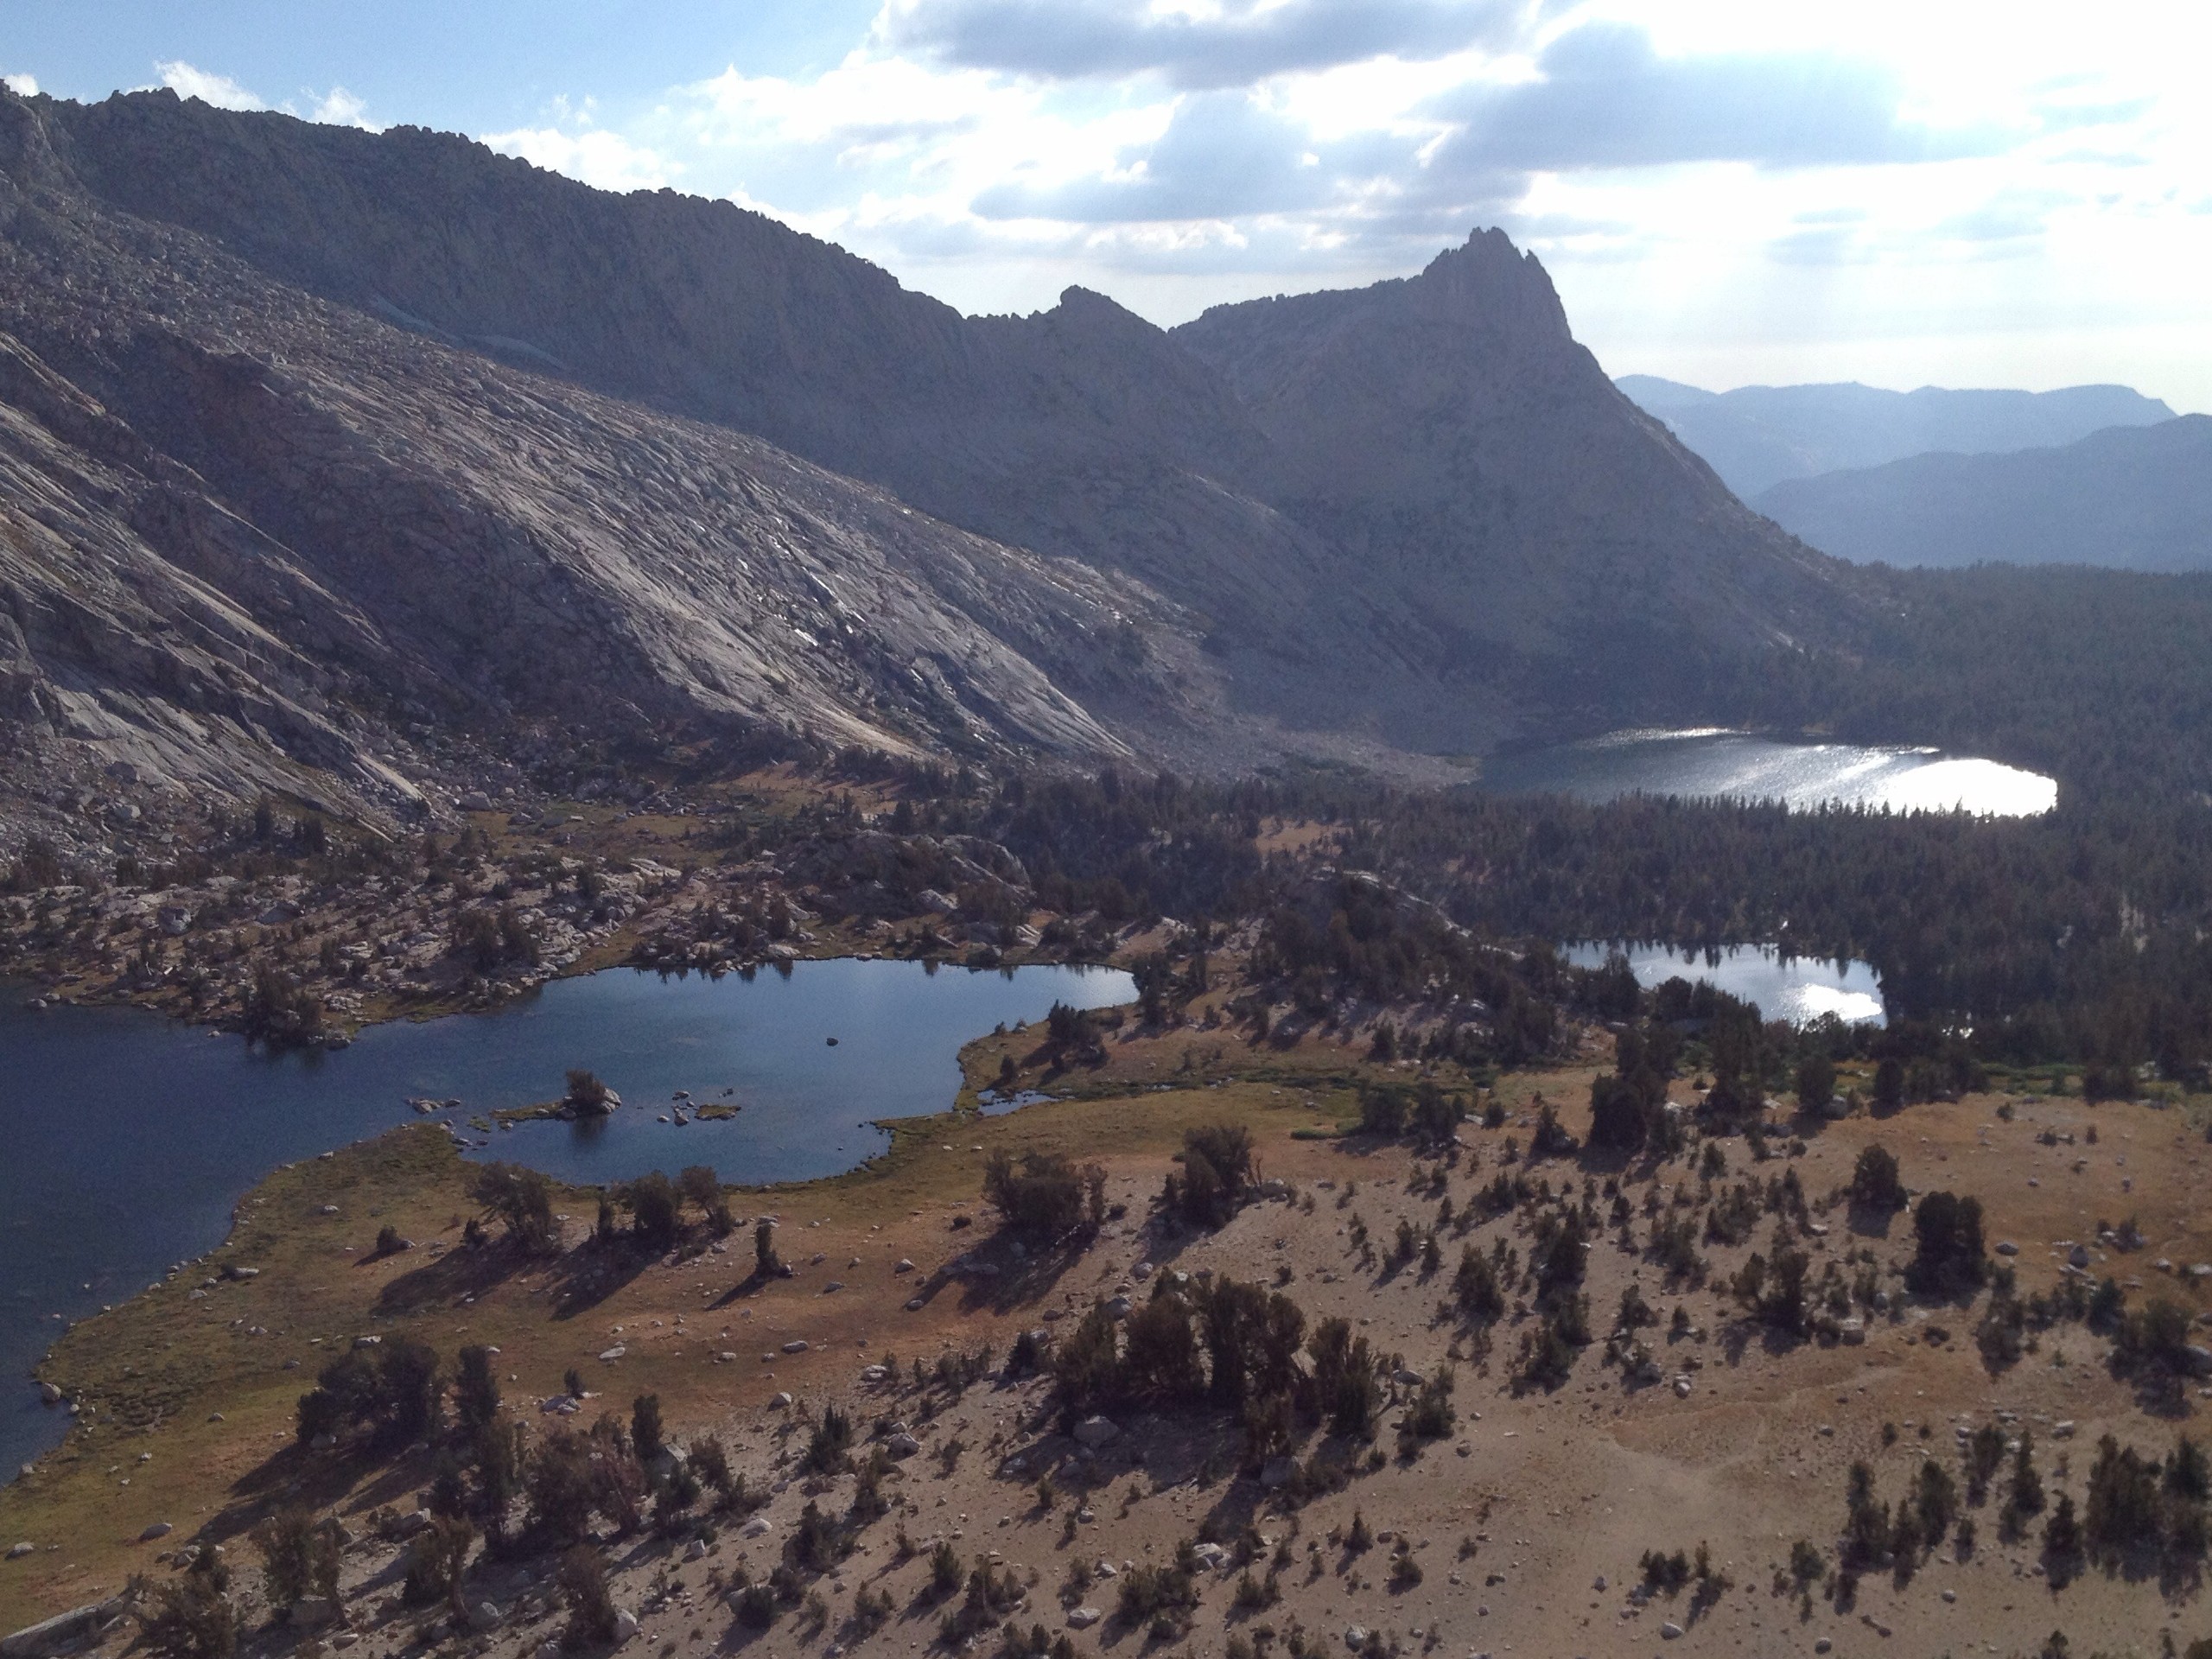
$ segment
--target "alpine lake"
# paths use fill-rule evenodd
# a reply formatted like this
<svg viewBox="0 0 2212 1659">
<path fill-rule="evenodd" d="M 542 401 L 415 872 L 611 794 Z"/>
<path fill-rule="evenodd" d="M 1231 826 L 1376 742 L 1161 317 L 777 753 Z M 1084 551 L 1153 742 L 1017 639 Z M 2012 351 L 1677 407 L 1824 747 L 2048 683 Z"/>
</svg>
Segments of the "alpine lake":
<svg viewBox="0 0 2212 1659">
<path fill-rule="evenodd" d="M 703 1163 L 732 1185 L 807 1179 L 853 1169 L 889 1144 L 877 1121 L 946 1111 L 960 1090 L 959 1048 L 997 1026 L 1040 1020 L 1056 1001 L 1090 1009 L 1133 1001 L 1134 982 L 1121 970 L 1046 965 L 980 971 L 916 962 L 833 959 L 722 976 L 668 976 L 620 968 L 556 982 L 498 1011 L 371 1027 L 343 1050 L 269 1053 L 244 1040 L 132 1009 L 47 1005 L 20 985 L 0 993 L 0 1470 L 7 1477 L 61 1437 L 66 1414 L 41 1404 L 28 1375 L 67 1322 L 120 1301 L 224 1238 L 234 1205 L 269 1170 L 425 1118 L 445 1122 L 474 1158 L 525 1163 L 565 1182 L 593 1185 Z M 560 1095 L 567 1068 L 590 1068 L 623 1098 L 606 1117 L 501 1123 L 493 1114 Z"/>
</svg>

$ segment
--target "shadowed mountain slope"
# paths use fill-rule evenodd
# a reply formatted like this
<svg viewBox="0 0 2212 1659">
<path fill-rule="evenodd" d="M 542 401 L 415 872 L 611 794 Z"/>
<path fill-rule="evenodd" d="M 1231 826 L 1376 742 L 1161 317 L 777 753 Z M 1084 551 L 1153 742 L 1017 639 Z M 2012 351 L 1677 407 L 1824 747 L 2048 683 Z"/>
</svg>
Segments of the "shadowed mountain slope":
<svg viewBox="0 0 2212 1659">
<path fill-rule="evenodd" d="M 1271 444 L 1262 490 L 1289 516 L 1342 550 L 1358 576 L 1405 595 L 1443 658 L 1552 674 L 1580 700 L 1603 704 L 1613 686 L 1642 688 L 1641 653 L 1684 648 L 1721 653 L 1835 639 L 1851 625 L 1854 594 L 1830 562 L 1794 543 L 1736 500 L 1710 470 L 1618 391 L 1572 334 L 1554 290 L 1538 262 L 1493 230 L 1439 257 L 1418 276 L 1374 287 L 1217 307 L 1174 335 L 1226 376 Z"/>
</svg>

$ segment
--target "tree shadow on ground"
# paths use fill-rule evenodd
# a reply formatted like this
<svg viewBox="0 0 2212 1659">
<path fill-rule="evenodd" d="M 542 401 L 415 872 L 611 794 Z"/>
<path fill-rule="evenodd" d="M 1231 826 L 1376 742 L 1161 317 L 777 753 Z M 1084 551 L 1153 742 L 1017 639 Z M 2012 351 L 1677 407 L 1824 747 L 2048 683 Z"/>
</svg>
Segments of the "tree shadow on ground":
<svg viewBox="0 0 2212 1659">
<path fill-rule="evenodd" d="M 1088 1229 L 1069 1235 L 1047 1248 L 1016 1255 L 1017 1242 L 1002 1229 L 981 1239 L 964 1254 L 965 1270 L 942 1268 L 917 1291 L 926 1300 L 932 1300 L 950 1286 L 959 1286 L 959 1308 L 964 1314 L 985 1312 L 1003 1315 L 1052 1295 L 1066 1274 L 1088 1255 L 1098 1236 Z"/>
<path fill-rule="evenodd" d="M 1852 1235 L 1863 1238 L 1886 1239 L 1891 1236 L 1897 1212 L 1872 1206 L 1851 1205 L 1847 1212 L 1847 1224 Z"/>
<path fill-rule="evenodd" d="M 785 1276 L 780 1271 L 765 1270 L 756 1263 L 753 1270 L 709 1304 L 710 1311 L 720 1311 L 739 1301 L 758 1294 L 771 1282 Z"/>
<path fill-rule="evenodd" d="M 556 1264 L 550 1286 L 555 1320 L 567 1320 L 590 1311 L 633 1281 L 662 1256 L 660 1252 L 622 1239 L 605 1243 L 594 1238 L 567 1252 Z"/>
<path fill-rule="evenodd" d="M 241 1475 L 230 1487 L 230 1499 L 198 1529 L 197 1540 L 221 1544 L 249 1533 L 259 1522 L 279 1508 L 298 1506 L 318 1511 L 333 1510 L 348 1500 L 355 1509 L 370 1510 L 405 1502 L 412 1509 L 412 1495 L 429 1478 L 429 1453 L 411 1451 L 377 1465 L 365 1484 L 359 1484 L 364 1467 L 376 1454 L 359 1445 L 317 1452 L 293 1441 Z"/>
<path fill-rule="evenodd" d="M 466 1297 L 480 1297 L 528 1268 L 543 1264 L 552 1258 L 532 1255 L 511 1238 L 484 1245 L 454 1249 L 390 1280 L 380 1292 L 372 1310 L 379 1317 L 404 1317 L 455 1304 Z M 357 1267 L 376 1258 L 365 1258 Z"/>
<path fill-rule="evenodd" d="M 1752 1316 L 1739 1316 L 1730 1319 L 1720 1334 L 1720 1347 L 1730 1367 L 1739 1366 L 1745 1353 L 1756 1340 L 1762 1352 L 1769 1357 L 1783 1357 L 1808 1345 L 1813 1338 Z"/>
</svg>

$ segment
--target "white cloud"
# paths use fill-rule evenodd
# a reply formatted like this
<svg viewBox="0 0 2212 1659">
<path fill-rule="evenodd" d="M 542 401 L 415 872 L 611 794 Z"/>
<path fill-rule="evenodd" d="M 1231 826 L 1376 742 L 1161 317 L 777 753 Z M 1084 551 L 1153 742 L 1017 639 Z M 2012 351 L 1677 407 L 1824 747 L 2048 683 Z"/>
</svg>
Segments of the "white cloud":
<svg viewBox="0 0 2212 1659">
<path fill-rule="evenodd" d="M 372 131 L 382 131 L 382 124 L 368 120 L 366 102 L 341 86 L 334 86 L 327 93 L 321 96 L 312 108 L 307 118 L 315 123 L 352 127 Z"/>
<path fill-rule="evenodd" d="M 592 129 L 566 132 L 556 125 L 486 135 L 483 141 L 492 148 L 601 189 L 621 191 L 658 188 L 669 183 L 683 169 L 652 150 L 610 130 Z"/>
<path fill-rule="evenodd" d="M 0 84 L 3 84 L 11 91 L 20 96 L 28 98 L 38 96 L 41 87 L 35 76 L 26 73 L 0 74 Z"/>
<path fill-rule="evenodd" d="M 221 110 L 257 112 L 272 107 L 267 101 L 232 78 L 181 60 L 157 63 L 162 86 L 187 99 L 197 99 Z M 372 131 L 383 130 L 382 124 L 368 120 L 366 102 L 340 85 L 334 85 L 326 94 L 305 93 L 308 102 L 304 119 L 319 124 L 348 126 Z M 273 107 L 289 114 L 301 116 L 300 105 L 289 99 Z"/>
<path fill-rule="evenodd" d="M 201 69 L 181 60 L 157 63 L 156 67 L 162 78 L 162 84 L 185 99 L 198 99 L 219 109 L 235 111 L 257 111 L 268 108 L 265 101 L 227 76 Z"/>
<path fill-rule="evenodd" d="M 1227 300 L 1405 275 L 1478 224 L 1499 223 L 1547 261 L 1581 335 L 1613 369 L 1644 368 L 1710 383 L 1834 376 L 1857 353 L 1870 364 L 1922 363 L 1908 382 L 1993 378 L 1992 360 L 2017 350 L 2013 384 L 2125 378 L 2163 327 L 2177 348 L 2145 385 L 2180 405 L 2212 407 L 2212 324 L 2190 280 L 2212 260 L 2202 157 L 2212 152 L 2212 105 L 2193 83 L 2212 46 L 2212 9 L 2196 0 L 888 0 L 843 59 L 802 73 L 724 73 L 677 86 L 620 118 L 557 99 L 532 125 L 490 136 L 495 148 L 616 190 L 670 183 L 744 204 L 849 247 L 970 312 L 1041 308 L 1071 282 L 1100 289 L 1164 322 Z M 315 118 L 363 119 L 334 90 Z M 2083 377 L 2095 340 L 2112 343 L 2113 366 Z"/>
<path fill-rule="evenodd" d="M 1415 60 L 1448 55 L 1479 41 L 1512 36 L 1534 9 L 1528 0 L 1205 0 L 1197 4 L 1154 3 L 1153 0 L 886 0 L 874 38 L 891 50 L 910 50 L 933 60 L 1052 80 L 1157 75 L 1178 86 L 1205 89 L 1243 86 L 1272 76 L 1389 58 Z"/>
</svg>

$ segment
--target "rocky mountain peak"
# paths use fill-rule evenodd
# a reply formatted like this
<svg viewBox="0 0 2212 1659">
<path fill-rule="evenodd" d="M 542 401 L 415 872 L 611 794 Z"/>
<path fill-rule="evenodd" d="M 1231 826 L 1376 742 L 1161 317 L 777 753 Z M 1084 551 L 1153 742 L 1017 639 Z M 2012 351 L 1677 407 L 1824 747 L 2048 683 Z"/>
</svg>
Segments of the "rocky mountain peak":
<svg viewBox="0 0 2212 1659">
<path fill-rule="evenodd" d="M 1548 273 L 1534 252 L 1522 252 L 1502 229 L 1477 228 L 1460 247 L 1440 252 L 1408 287 L 1407 296 L 1426 315 L 1505 337 L 1557 343 L 1572 340 L 1567 315 Z"/>
</svg>

